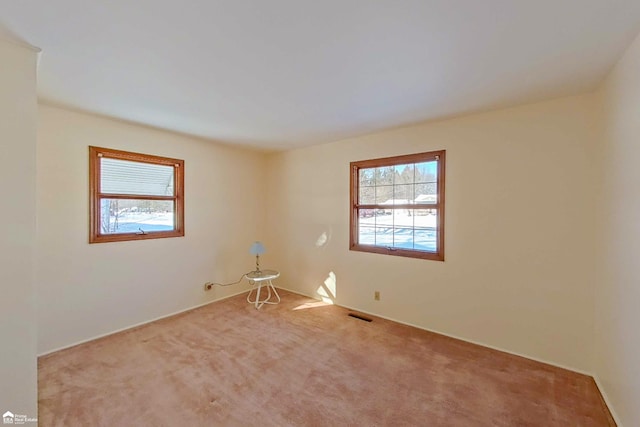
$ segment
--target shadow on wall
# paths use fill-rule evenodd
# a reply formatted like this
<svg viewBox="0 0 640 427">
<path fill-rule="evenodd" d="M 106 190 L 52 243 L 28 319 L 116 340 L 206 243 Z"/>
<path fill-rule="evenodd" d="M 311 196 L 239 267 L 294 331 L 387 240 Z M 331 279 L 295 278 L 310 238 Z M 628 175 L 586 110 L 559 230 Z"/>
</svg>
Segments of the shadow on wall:
<svg viewBox="0 0 640 427">
<path fill-rule="evenodd" d="M 8 27 L 4 24 L 0 22 L 0 39 L 7 40 L 11 42 L 27 46 L 32 46 L 30 43 L 20 36 L 12 29 Z"/>
</svg>

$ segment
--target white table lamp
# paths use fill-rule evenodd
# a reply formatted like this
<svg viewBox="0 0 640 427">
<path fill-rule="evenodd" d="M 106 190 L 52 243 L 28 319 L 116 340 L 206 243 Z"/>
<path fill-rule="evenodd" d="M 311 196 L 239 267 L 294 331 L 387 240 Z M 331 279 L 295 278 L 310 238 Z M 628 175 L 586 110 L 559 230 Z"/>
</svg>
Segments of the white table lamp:
<svg viewBox="0 0 640 427">
<path fill-rule="evenodd" d="M 259 264 L 259 257 L 266 251 L 264 246 L 261 242 L 257 241 L 252 244 L 252 245 L 250 249 L 250 254 L 255 255 L 256 257 L 256 270 L 254 270 L 258 272 L 260 271 Z"/>
</svg>

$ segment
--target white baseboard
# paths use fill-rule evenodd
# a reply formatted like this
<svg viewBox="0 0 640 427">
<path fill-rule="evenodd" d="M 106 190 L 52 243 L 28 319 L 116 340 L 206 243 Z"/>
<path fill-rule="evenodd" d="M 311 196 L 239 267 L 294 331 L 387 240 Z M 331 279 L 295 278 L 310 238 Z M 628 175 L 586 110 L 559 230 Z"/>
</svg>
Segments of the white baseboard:
<svg viewBox="0 0 640 427">
<path fill-rule="evenodd" d="M 216 299 L 191 307 L 145 321 L 109 332 L 104 334 L 102 334 L 67 345 L 47 351 L 37 355 L 37 357 L 41 357 L 85 343 L 112 335 L 148 324 L 160 320 L 167 318 L 192 310 L 220 301 L 230 298 L 249 291 L 249 288 L 241 291 Z"/>
<path fill-rule="evenodd" d="M 600 393 L 604 400 L 608 408 L 611 415 L 616 423 L 618 427 L 623 427 L 623 425 L 611 402 L 598 376 L 593 374 L 593 378 L 598 388 Z"/>
</svg>

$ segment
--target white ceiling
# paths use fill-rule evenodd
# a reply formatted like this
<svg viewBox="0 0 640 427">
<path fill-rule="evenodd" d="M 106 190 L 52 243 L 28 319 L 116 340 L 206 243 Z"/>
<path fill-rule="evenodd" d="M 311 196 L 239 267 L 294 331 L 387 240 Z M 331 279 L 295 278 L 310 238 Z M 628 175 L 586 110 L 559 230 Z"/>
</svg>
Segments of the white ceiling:
<svg viewBox="0 0 640 427">
<path fill-rule="evenodd" d="M 0 0 L 0 25 L 20 39 L 43 49 L 39 70 L 39 96 L 44 101 L 220 141 L 270 149 L 284 149 L 331 141 L 400 125 L 583 92 L 593 89 L 604 77 L 640 29 L 640 0 L 185 0 L 179 1 L 159 0 Z"/>
</svg>

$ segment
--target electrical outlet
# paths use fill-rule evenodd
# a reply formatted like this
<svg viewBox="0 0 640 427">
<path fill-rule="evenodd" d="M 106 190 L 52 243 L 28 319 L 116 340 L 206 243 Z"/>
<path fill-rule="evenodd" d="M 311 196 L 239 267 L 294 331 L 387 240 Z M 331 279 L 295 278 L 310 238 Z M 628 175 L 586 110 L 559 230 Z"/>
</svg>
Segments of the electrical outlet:
<svg viewBox="0 0 640 427">
<path fill-rule="evenodd" d="M 213 285 L 212 283 L 208 282 L 204 284 L 204 291 L 210 291 L 212 289 Z"/>
<path fill-rule="evenodd" d="M 374 300 L 379 301 L 380 299 L 380 293 L 379 291 L 375 291 L 374 294 Z"/>
</svg>

